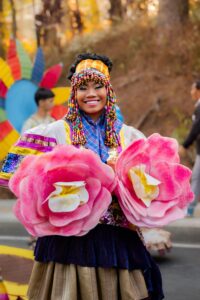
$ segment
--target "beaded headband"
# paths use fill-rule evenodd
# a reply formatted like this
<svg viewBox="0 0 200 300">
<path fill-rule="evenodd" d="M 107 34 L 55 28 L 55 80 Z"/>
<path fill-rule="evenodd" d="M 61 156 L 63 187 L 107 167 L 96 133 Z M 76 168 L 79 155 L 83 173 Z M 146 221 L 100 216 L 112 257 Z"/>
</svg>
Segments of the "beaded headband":
<svg viewBox="0 0 200 300">
<path fill-rule="evenodd" d="M 110 76 L 108 68 L 102 61 L 98 60 L 86 59 L 87 60 L 83 60 L 77 65 L 76 69 L 76 73 L 80 73 L 82 71 L 86 69 L 96 69 L 107 77 L 107 79 L 110 79 Z"/>
</svg>

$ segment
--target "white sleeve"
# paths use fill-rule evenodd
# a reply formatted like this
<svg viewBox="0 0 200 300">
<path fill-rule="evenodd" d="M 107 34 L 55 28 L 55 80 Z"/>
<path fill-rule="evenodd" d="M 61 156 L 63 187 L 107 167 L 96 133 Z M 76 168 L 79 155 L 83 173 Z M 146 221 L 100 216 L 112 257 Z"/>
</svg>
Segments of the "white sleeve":
<svg viewBox="0 0 200 300">
<path fill-rule="evenodd" d="M 146 138 L 144 134 L 140 131 L 131 126 L 126 126 L 128 125 L 123 124 L 124 135 L 124 139 L 125 145 L 126 147 L 130 145 L 129 144 L 135 140 L 143 138 Z"/>
<path fill-rule="evenodd" d="M 65 144 L 67 143 L 66 138 L 66 133 L 65 121 L 63 120 L 60 120 L 56 121 L 47 125 L 40 125 L 36 127 L 32 128 L 24 133 L 40 135 L 47 137 L 55 138 L 57 142 L 57 144 Z M 66 126 L 70 126 L 68 125 L 66 124 Z"/>
</svg>

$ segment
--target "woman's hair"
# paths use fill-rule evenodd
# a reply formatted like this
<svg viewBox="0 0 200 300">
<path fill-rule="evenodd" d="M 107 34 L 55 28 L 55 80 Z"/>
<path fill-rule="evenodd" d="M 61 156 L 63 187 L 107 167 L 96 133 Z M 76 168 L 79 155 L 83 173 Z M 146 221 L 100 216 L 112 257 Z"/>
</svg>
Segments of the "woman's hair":
<svg viewBox="0 0 200 300">
<path fill-rule="evenodd" d="M 194 82 L 196 89 L 200 90 L 200 80 L 196 80 L 198 81 L 195 81 L 195 84 Z"/>
<path fill-rule="evenodd" d="M 77 65 L 83 60 L 90 59 L 95 60 L 99 60 L 103 62 L 108 68 L 109 72 L 111 72 L 113 64 L 112 63 L 112 62 L 107 56 L 94 53 L 83 53 L 78 55 L 74 63 L 71 65 L 68 76 L 67 77 L 70 81 L 72 77 L 75 72 L 76 68 Z"/>
<path fill-rule="evenodd" d="M 37 106 L 39 105 L 39 101 L 41 100 L 45 100 L 51 98 L 52 98 L 56 95 L 50 90 L 45 88 L 39 88 L 36 92 L 34 97 L 35 99 L 36 104 Z"/>
</svg>

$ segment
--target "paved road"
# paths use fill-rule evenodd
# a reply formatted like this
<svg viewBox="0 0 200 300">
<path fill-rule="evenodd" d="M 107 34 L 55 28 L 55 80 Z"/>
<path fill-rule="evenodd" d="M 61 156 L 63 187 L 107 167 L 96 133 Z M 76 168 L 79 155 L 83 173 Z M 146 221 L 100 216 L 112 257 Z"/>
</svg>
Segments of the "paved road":
<svg viewBox="0 0 200 300">
<path fill-rule="evenodd" d="M 155 257 L 156 260 L 160 267 L 163 279 L 163 284 L 165 296 L 166 300 L 200 300 L 200 245 L 189 244 L 185 245 L 183 244 L 173 248 L 170 254 L 162 258 L 160 257 Z"/>
<path fill-rule="evenodd" d="M 0 245 L 4 245 L 11 246 L 26 248 L 28 249 L 28 242 L 29 236 L 26 231 L 20 223 L 12 222 L 0 222 Z"/>
</svg>

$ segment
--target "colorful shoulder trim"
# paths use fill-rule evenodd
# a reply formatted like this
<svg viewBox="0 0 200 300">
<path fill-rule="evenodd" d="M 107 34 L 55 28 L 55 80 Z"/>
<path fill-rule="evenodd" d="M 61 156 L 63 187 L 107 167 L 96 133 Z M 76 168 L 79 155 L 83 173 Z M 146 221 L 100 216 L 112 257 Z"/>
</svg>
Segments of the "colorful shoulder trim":
<svg viewBox="0 0 200 300">
<path fill-rule="evenodd" d="M 64 124 L 66 136 L 66 144 L 68 145 L 72 144 L 71 137 L 71 128 L 69 124 L 65 121 Z"/>
<path fill-rule="evenodd" d="M 4 186 L 8 186 L 8 184 L 9 180 L 20 164 L 23 158 L 30 154 L 37 155 L 51 151 L 57 144 L 57 142 L 55 138 L 42 136 L 37 134 L 33 134 L 25 133 L 26 134 L 22 135 L 15 145 L 11 147 L 11 148 L 4 161 L 1 172 L 0 173 L 0 185 Z"/>
</svg>

